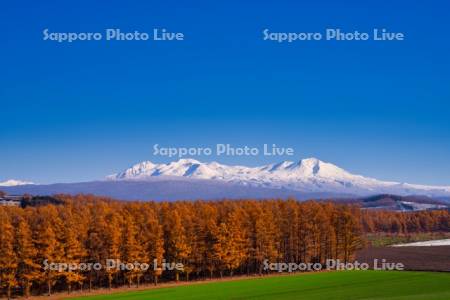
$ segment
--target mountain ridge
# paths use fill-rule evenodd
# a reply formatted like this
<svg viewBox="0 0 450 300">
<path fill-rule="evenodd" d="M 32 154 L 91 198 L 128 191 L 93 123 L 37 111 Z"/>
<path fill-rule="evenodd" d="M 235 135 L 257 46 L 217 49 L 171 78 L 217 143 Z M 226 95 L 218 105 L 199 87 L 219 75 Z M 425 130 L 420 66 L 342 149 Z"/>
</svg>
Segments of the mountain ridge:
<svg viewBox="0 0 450 300">
<path fill-rule="evenodd" d="M 168 163 L 156 164 L 150 161 L 145 161 L 134 165 L 121 172 L 107 176 L 106 180 L 139 180 L 144 181 L 154 177 L 172 176 L 176 177 L 215 180 L 257 187 L 282 188 L 311 193 L 323 192 L 330 193 L 340 193 L 360 195 L 368 195 L 380 193 L 389 193 L 403 195 L 419 194 L 433 197 L 450 195 L 450 186 L 431 186 L 379 180 L 372 178 L 353 174 L 333 164 L 313 157 L 299 160 L 298 162 L 286 161 L 256 167 L 236 166 L 231 166 L 214 162 L 204 163 L 194 159 L 182 159 Z"/>
</svg>

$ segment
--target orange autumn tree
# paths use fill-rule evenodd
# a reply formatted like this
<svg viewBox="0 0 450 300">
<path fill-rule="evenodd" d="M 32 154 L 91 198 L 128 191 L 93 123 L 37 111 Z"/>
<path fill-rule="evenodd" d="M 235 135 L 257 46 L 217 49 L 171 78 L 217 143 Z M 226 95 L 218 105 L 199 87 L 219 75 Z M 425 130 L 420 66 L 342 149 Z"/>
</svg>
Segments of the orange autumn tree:
<svg viewBox="0 0 450 300">
<path fill-rule="evenodd" d="M 242 215 L 237 210 L 233 210 L 227 214 L 223 221 L 219 225 L 216 231 L 216 242 L 214 245 L 214 252 L 216 259 L 219 272 L 221 278 L 223 275 L 223 271 L 228 269 L 230 276 L 233 276 L 233 272 L 244 262 L 247 257 L 246 242 L 245 234 L 242 229 L 241 220 Z"/>
<path fill-rule="evenodd" d="M 26 218 L 21 215 L 17 215 L 14 220 L 15 234 L 14 250 L 17 256 L 17 269 L 16 276 L 19 284 L 23 289 L 23 294 L 26 298 L 30 296 L 30 289 L 33 282 L 39 278 L 41 266 L 36 262 L 37 250 L 34 246 L 32 240 L 32 233 Z"/>
<path fill-rule="evenodd" d="M 134 264 L 135 262 L 142 263 L 145 259 L 143 248 L 141 244 L 139 243 L 137 225 L 132 216 L 129 212 L 124 212 L 123 215 L 122 227 L 121 244 L 120 248 L 121 258 L 122 263 L 127 264 Z M 128 286 L 131 287 L 133 280 L 136 280 L 136 284 L 139 285 L 139 281 L 141 274 L 141 268 L 136 266 L 130 269 L 124 271 L 125 278 L 128 283 Z"/>
<path fill-rule="evenodd" d="M 39 207 L 33 214 L 31 227 L 33 234 L 33 240 L 37 253 L 37 258 L 36 262 L 41 266 L 41 270 L 39 278 L 39 281 L 46 285 L 48 295 L 52 294 L 52 288 L 60 277 L 64 274 L 58 270 L 48 267 L 53 263 L 60 263 L 63 259 L 64 251 L 57 236 L 57 232 L 60 233 L 59 228 L 61 224 L 55 207 L 51 206 L 46 206 L 44 207 Z"/>
<path fill-rule="evenodd" d="M 17 285 L 18 281 L 16 277 L 16 273 L 18 266 L 18 261 L 17 252 L 14 251 L 14 230 L 9 217 L 8 213 L 4 210 L 0 208 L 0 285 L 7 290 L 7 298 L 10 299 L 11 297 L 11 289 Z"/>
<path fill-rule="evenodd" d="M 174 209 L 172 205 L 168 205 L 163 207 L 163 213 L 165 249 L 166 256 L 168 261 L 172 263 L 186 263 L 189 256 L 191 252 L 187 239 L 185 229 L 182 225 L 181 217 L 182 217 L 178 211 Z M 180 271 L 176 269 L 174 270 L 175 276 L 175 281 L 179 281 L 179 277 Z"/>
</svg>

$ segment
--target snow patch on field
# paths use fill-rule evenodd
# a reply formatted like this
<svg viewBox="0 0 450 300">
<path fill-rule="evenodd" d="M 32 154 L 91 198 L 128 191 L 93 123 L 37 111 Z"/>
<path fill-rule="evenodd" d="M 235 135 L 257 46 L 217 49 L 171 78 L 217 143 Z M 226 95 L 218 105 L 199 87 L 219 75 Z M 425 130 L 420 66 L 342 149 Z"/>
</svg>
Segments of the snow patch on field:
<svg viewBox="0 0 450 300">
<path fill-rule="evenodd" d="M 418 242 L 402 244 L 398 244 L 391 246 L 394 247 L 399 247 L 418 246 L 450 246 L 450 239 L 443 239 L 441 240 L 434 240 Z"/>
</svg>

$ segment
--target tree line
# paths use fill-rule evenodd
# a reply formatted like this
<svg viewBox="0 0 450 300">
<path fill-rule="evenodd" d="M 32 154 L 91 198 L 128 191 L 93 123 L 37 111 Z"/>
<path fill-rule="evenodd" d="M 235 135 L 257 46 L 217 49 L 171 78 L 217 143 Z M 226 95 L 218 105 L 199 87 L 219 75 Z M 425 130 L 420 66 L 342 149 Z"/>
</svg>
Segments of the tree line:
<svg viewBox="0 0 450 300">
<path fill-rule="evenodd" d="M 263 268 L 265 259 L 271 262 L 323 263 L 328 259 L 352 260 L 357 249 L 361 248 L 364 242 L 364 231 L 385 230 L 383 216 L 376 212 L 361 211 L 359 206 L 327 202 L 284 200 L 257 200 L 162 202 L 124 202 L 87 195 L 70 196 L 61 195 L 57 197 L 63 204 L 19 207 L 0 207 L 0 285 L 8 298 L 13 294 L 50 294 L 54 291 L 108 288 L 166 281 L 188 280 L 248 274 L 263 274 L 269 272 Z M 160 266 L 163 262 L 183 263 L 184 269 L 163 270 L 151 268 L 144 270 L 93 269 L 65 271 L 44 268 L 45 263 L 90 264 L 99 263 L 104 266 L 109 258 L 125 263 L 142 262 L 151 264 L 156 261 Z M 432 218 L 446 218 L 448 231 L 448 212 L 431 214 Z M 403 220 L 403 214 L 390 214 L 389 220 L 394 217 Z"/>
<path fill-rule="evenodd" d="M 383 210 L 363 210 L 361 219 L 364 232 L 369 233 L 380 233 L 403 234 L 405 235 L 418 233 L 437 232 L 450 232 L 450 214 L 449 210 L 431 210 L 407 212 L 399 212 Z"/>
</svg>

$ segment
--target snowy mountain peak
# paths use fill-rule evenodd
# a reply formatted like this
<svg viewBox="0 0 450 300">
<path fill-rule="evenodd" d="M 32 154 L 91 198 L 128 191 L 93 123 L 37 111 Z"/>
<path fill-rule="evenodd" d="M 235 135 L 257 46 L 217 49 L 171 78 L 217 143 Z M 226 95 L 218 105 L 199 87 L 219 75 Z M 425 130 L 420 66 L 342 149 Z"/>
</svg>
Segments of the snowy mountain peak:
<svg viewBox="0 0 450 300">
<path fill-rule="evenodd" d="M 318 175 L 319 171 L 321 171 L 321 167 L 325 165 L 323 162 L 315 158 L 306 158 L 308 159 L 304 159 L 300 160 L 296 168 L 299 172 L 306 176 L 313 176 Z"/>
<path fill-rule="evenodd" d="M 17 180 L 13 179 L 12 179 L 1 182 L 0 181 L 0 186 L 11 187 L 9 186 L 14 186 L 27 185 L 34 184 L 33 182 Z"/>
<path fill-rule="evenodd" d="M 296 168 L 300 174 L 304 176 L 311 177 L 315 176 L 325 178 L 333 178 L 338 179 L 349 178 L 355 176 L 344 170 L 344 169 L 340 168 L 333 164 L 324 162 L 316 158 L 308 158 L 300 160 Z"/>
<path fill-rule="evenodd" d="M 299 164 L 316 165 L 321 164 L 319 163 L 323 163 L 322 161 L 314 157 L 310 157 L 310 158 L 301 159 L 299 162 Z"/>
<path fill-rule="evenodd" d="M 161 176 L 215 180 L 246 185 L 276 188 L 283 188 L 305 192 L 327 192 L 351 194 L 362 194 L 389 193 L 403 195 L 417 194 L 424 195 L 450 195 L 450 187 L 446 186 L 440 187 L 432 186 L 414 185 L 405 183 L 381 181 L 375 179 L 352 174 L 333 164 L 314 158 L 305 158 L 297 162 L 287 161 L 257 167 L 235 166 L 224 165 L 217 162 L 203 163 L 193 159 L 182 159 L 164 164 L 157 164 L 147 161 L 139 163 L 119 173 L 108 176 L 107 180 L 146 180 L 152 177 Z"/>
<path fill-rule="evenodd" d="M 194 159 L 180 159 L 175 163 L 180 164 L 200 164 L 200 162 Z"/>
</svg>

